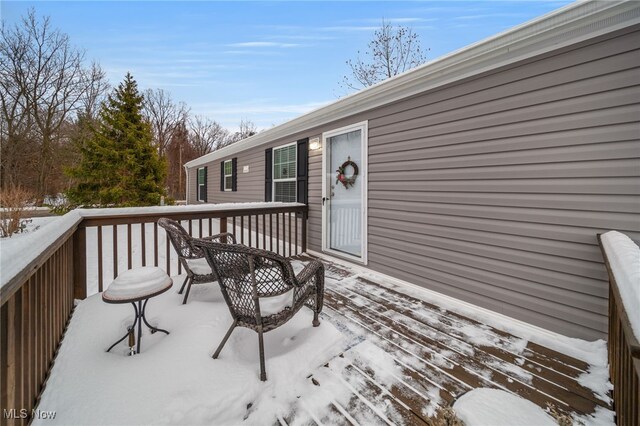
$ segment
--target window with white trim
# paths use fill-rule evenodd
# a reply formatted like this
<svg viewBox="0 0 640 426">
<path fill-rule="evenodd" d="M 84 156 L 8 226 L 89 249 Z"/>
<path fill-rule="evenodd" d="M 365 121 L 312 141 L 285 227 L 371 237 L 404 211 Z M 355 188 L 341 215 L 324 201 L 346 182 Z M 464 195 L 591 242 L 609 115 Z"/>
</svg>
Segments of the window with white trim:
<svg viewBox="0 0 640 426">
<path fill-rule="evenodd" d="M 273 149 L 273 193 L 272 200 L 278 202 L 296 202 L 297 198 L 296 191 L 297 144 L 294 143 Z"/>
<path fill-rule="evenodd" d="M 233 169 L 232 160 L 228 160 L 224 162 L 224 191 L 232 191 L 233 177 Z"/>
<path fill-rule="evenodd" d="M 197 169 L 197 201 L 206 201 L 206 175 L 205 168 L 203 167 Z"/>
</svg>

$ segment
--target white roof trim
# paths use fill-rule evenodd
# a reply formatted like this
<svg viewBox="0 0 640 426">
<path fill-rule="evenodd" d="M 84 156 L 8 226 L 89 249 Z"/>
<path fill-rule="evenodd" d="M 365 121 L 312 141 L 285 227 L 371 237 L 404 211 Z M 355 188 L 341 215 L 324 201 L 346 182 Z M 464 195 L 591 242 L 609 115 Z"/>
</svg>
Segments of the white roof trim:
<svg viewBox="0 0 640 426">
<path fill-rule="evenodd" d="M 382 106 L 470 76 L 494 69 L 537 55 L 636 24 L 640 24 L 640 2 L 633 0 L 598 1 L 598 0 L 576 2 L 503 32 L 429 62 L 421 66 L 350 95 L 291 120 L 236 143 L 193 160 L 184 165 L 188 168 L 199 166 L 278 139 Z"/>
</svg>

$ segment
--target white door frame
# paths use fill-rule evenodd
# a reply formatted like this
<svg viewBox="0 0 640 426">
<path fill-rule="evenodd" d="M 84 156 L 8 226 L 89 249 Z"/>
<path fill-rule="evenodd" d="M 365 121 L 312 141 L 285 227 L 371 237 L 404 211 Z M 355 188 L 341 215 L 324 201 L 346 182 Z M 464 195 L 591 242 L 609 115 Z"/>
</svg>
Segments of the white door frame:
<svg viewBox="0 0 640 426">
<path fill-rule="evenodd" d="M 368 209 L 367 205 L 368 191 L 368 120 L 326 132 L 322 133 L 322 197 L 327 200 L 322 207 L 322 250 L 332 255 L 366 265 L 368 262 L 368 244 L 367 225 Z M 328 210 L 330 203 L 328 195 L 330 186 L 327 175 L 327 170 L 329 151 L 328 138 L 357 130 L 361 130 L 361 153 L 362 163 L 359 167 L 359 171 L 358 180 L 361 180 L 362 185 L 361 202 L 362 209 L 361 226 L 362 245 L 361 249 L 362 257 L 353 256 L 349 254 L 336 251 L 329 248 L 327 235 L 329 231 L 329 214 Z M 334 175 L 330 175 L 330 179 L 334 179 Z"/>
</svg>

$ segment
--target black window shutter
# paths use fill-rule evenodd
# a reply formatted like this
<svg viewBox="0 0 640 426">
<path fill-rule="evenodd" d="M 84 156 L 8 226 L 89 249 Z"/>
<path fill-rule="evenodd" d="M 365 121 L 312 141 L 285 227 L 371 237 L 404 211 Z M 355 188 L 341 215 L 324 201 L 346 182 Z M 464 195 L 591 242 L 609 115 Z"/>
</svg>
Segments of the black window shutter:
<svg viewBox="0 0 640 426">
<path fill-rule="evenodd" d="M 233 158 L 232 161 L 232 191 L 237 191 L 237 158 Z"/>
<path fill-rule="evenodd" d="M 223 161 L 219 164 L 221 164 L 220 171 L 220 191 L 224 191 L 225 189 L 225 174 L 224 161 Z"/>
<path fill-rule="evenodd" d="M 196 188 L 195 187 L 196 193 L 196 201 L 200 201 L 201 199 L 200 193 L 199 178 L 199 168 L 196 168 L 195 184 Z"/>
<path fill-rule="evenodd" d="M 206 202 L 207 202 L 208 184 L 208 167 L 204 167 L 204 188 L 203 201 Z"/>
<path fill-rule="evenodd" d="M 272 158 L 272 148 L 270 148 L 265 150 L 265 201 L 268 202 L 272 201 L 272 173 L 273 169 Z"/>
<path fill-rule="evenodd" d="M 297 203 L 307 204 L 308 200 L 308 138 L 297 141 Z"/>
</svg>

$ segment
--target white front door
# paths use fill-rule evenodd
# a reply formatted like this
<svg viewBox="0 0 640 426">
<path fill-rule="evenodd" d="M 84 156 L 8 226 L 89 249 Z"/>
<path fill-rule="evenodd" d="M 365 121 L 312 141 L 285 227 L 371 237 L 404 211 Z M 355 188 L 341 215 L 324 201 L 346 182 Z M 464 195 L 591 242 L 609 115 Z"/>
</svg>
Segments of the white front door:
<svg viewBox="0 0 640 426">
<path fill-rule="evenodd" d="M 361 262 L 366 264 L 366 231 L 367 171 L 366 167 L 367 159 L 367 122 L 339 129 L 323 134 L 323 168 L 324 172 L 323 189 L 323 250 L 332 254 Z"/>
</svg>

